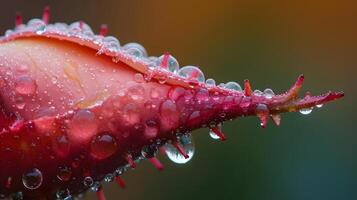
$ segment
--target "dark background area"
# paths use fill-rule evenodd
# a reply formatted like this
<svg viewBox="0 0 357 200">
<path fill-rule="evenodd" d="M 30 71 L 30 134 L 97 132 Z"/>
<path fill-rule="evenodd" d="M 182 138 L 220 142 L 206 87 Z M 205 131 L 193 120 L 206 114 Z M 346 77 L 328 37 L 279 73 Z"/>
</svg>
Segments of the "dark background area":
<svg viewBox="0 0 357 200">
<path fill-rule="evenodd" d="M 266 129 L 261 129 L 257 118 L 244 118 L 226 123 L 223 128 L 229 141 L 223 142 L 215 141 L 210 138 L 206 129 L 193 132 L 196 145 L 196 155 L 187 165 L 175 165 L 165 158 L 159 157 L 166 166 L 164 172 L 158 172 L 147 162 L 142 162 L 136 170 L 130 171 L 123 176 L 128 186 L 126 190 L 121 190 L 113 183 L 105 185 L 107 200 L 122 199 L 164 199 L 179 200 L 188 199 L 299 200 L 321 199 L 328 200 L 357 200 L 357 144 L 356 127 L 357 47 L 357 3 L 352 0 L 330 1 L 326 0 L 304 1 L 296 1 L 222 0 L 218 1 L 184 0 L 177 1 L 157 0 L 66 1 L 4 0 L 1 4 L 0 30 L 4 33 L 6 29 L 13 28 L 15 12 L 21 11 L 26 21 L 35 17 L 41 17 L 44 6 L 51 5 L 51 22 L 70 22 L 83 20 L 95 30 L 102 23 L 109 24 L 109 35 L 117 36 L 122 44 L 133 41 L 142 44 L 148 51 L 150 55 L 160 55 L 167 50 L 179 60 L 181 65 L 199 65 L 205 73 L 206 77 L 214 77 L 217 82 L 227 82 L 232 80 L 242 83 L 242 79 L 249 78 L 254 88 L 263 89 L 267 87 L 273 88 L 275 92 L 281 92 L 288 88 L 300 73 L 304 73 L 306 80 L 303 91 L 309 90 L 314 94 L 334 90 L 343 90 L 347 96 L 342 100 L 314 110 L 312 114 L 305 116 L 298 113 L 283 115 L 281 127 L 275 127 L 271 122 Z M 88 193 L 84 199 L 95 199 L 94 193 Z"/>
</svg>

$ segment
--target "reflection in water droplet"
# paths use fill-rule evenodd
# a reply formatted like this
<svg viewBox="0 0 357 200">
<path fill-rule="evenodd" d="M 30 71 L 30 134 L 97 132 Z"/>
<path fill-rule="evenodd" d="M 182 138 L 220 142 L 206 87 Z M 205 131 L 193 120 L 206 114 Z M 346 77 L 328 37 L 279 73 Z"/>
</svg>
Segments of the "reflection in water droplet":
<svg viewBox="0 0 357 200">
<path fill-rule="evenodd" d="M 192 66 L 185 66 L 180 69 L 179 72 L 178 72 L 181 77 L 186 78 L 190 80 L 196 80 L 200 82 L 204 82 L 205 80 L 205 78 L 203 73 L 199 68 Z"/>
<path fill-rule="evenodd" d="M 317 108 L 319 108 L 323 107 L 323 104 L 320 104 L 316 105 Z"/>
<path fill-rule="evenodd" d="M 22 95 L 32 95 L 36 92 L 37 88 L 37 85 L 35 80 L 28 76 L 19 76 L 21 77 L 17 77 L 15 81 L 15 88 L 16 92 Z"/>
<path fill-rule="evenodd" d="M 312 108 L 302 108 L 304 109 L 300 109 L 299 112 L 302 114 L 307 115 L 311 113 L 312 112 Z"/>
<path fill-rule="evenodd" d="M 211 130 L 213 129 L 209 129 L 209 134 L 211 138 L 217 140 L 221 138 L 213 131 Z M 220 124 L 215 127 L 219 129 L 220 132 L 221 130 L 221 125 Z"/>
<path fill-rule="evenodd" d="M 191 160 L 194 154 L 195 150 L 195 148 L 191 137 L 190 134 L 184 134 L 186 135 L 182 135 L 179 139 L 179 141 L 187 154 L 188 154 L 189 158 L 186 159 L 176 148 L 176 147 L 169 143 L 168 143 L 165 145 L 166 153 L 169 159 L 173 162 L 179 164 L 184 164 Z"/>
<path fill-rule="evenodd" d="M 33 190 L 39 188 L 41 186 L 43 179 L 42 173 L 39 169 L 35 168 L 32 169 L 24 174 L 23 173 L 22 179 L 23 185 L 27 188 L 31 190 Z"/>
<path fill-rule="evenodd" d="M 162 66 L 164 58 L 165 58 L 165 55 L 163 55 L 159 57 L 157 61 L 157 65 L 160 66 L 161 66 L 165 69 L 169 70 L 170 72 L 177 73 L 177 72 L 179 69 L 179 64 L 178 62 L 173 56 L 169 55 L 166 66 Z"/>
<path fill-rule="evenodd" d="M 94 136 L 91 142 L 90 148 L 91 152 L 91 156 L 97 159 L 104 159 L 109 157 L 113 154 L 114 154 L 117 149 L 117 144 L 115 140 L 110 134 L 106 133 L 98 136 Z"/>
</svg>

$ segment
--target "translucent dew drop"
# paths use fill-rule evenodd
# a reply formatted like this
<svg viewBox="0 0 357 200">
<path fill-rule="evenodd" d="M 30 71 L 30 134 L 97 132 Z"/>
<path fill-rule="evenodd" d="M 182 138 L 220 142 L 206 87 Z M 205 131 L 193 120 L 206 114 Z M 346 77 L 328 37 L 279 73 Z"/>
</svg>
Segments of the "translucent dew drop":
<svg viewBox="0 0 357 200">
<path fill-rule="evenodd" d="M 114 175 L 110 173 L 108 174 L 104 177 L 104 181 L 107 182 L 112 182 L 114 179 Z"/>
<path fill-rule="evenodd" d="M 217 140 L 221 138 L 213 131 L 211 130 L 213 129 L 209 129 L 209 135 L 211 138 Z M 221 132 L 221 125 L 219 125 L 215 128 L 218 128 Z"/>
<path fill-rule="evenodd" d="M 302 108 L 304 109 L 300 109 L 299 112 L 304 115 L 307 115 L 311 113 L 313 108 Z"/>
<path fill-rule="evenodd" d="M 162 64 L 164 60 L 165 56 L 166 55 L 163 55 L 159 57 L 157 61 L 157 65 L 160 66 L 161 66 L 165 69 L 169 69 L 167 70 L 173 73 L 177 73 L 179 69 L 179 64 L 177 60 L 171 55 L 168 56 L 167 64 L 166 65 L 168 66 L 162 66 Z"/>
<path fill-rule="evenodd" d="M 323 104 L 320 104 L 316 105 L 317 108 L 319 108 L 323 107 Z"/>
<path fill-rule="evenodd" d="M 91 156 L 97 159 L 101 160 L 109 157 L 115 153 L 118 147 L 116 141 L 113 136 L 108 133 L 105 133 L 98 136 L 94 136 L 91 142 L 90 148 Z"/>
<path fill-rule="evenodd" d="M 23 174 L 22 179 L 23 185 L 27 188 L 31 190 L 34 190 L 40 187 L 43 181 L 43 177 L 42 173 L 39 169 L 35 168 L 34 168 Z"/>
<path fill-rule="evenodd" d="M 180 69 L 179 72 L 178 72 L 181 77 L 191 80 L 197 80 L 199 82 L 204 82 L 205 80 L 204 74 L 203 73 L 198 67 L 192 66 L 185 66 Z"/>
<path fill-rule="evenodd" d="M 135 43 L 129 43 L 123 46 L 124 51 L 125 50 L 131 55 L 137 58 L 143 57 L 147 57 L 147 53 L 145 49 L 142 45 Z"/>
<path fill-rule="evenodd" d="M 189 158 L 186 159 L 177 149 L 175 146 L 169 143 L 168 142 L 165 146 L 166 153 L 169 159 L 173 162 L 179 164 L 184 164 L 191 160 L 194 154 L 195 150 L 195 148 L 191 137 L 190 134 L 185 134 L 180 137 L 178 141 L 180 142 L 183 148 L 189 157 Z"/>
<path fill-rule="evenodd" d="M 71 24 L 69 26 L 70 33 L 74 34 L 78 34 L 80 33 L 87 36 L 93 36 L 94 34 L 90 26 L 87 24 L 81 21 L 76 21 L 78 22 L 74 22 Z"/>
<path fill-rule="evenodd" d="M 72 200 L 72 196 L 70 195 L 70 191 L 67 189 L 63 190 L 61 190 L 57 191 L 56 195 L 57 199 L 62 200 Z"/>
<path fill-rule="evenodd" d="M 37 88 L 37 85 L 35 80 L 28 76 L 20 76 L 16 78 L 15 83 L 15 89 L 18 94 L 25 95 L 32 95 L 36 92 Z"/>
<path fill-rule="evenodd" d="M 116 52 L 120 50 L 120 43 L 118 39 L 112 36 L 106 36 L 108 37 L 104 37 L 102 41 L 105 46 L 105 47 L 111 51 Z"/>
<path fill-rule="evenodd" d="M 46 30 L 46 24 L 40 19 L 38 19 L 34 18 L 36 19 L 31 19 L 27 24 L 28 27 L 32 29 L 32 30 L 36 32 L 35 33 L 39 35 L 43 34 Z"/>
<path fill-rule="evenodd" d="M 91 187 L 93 185 L 94 181 L 92 177 L 88 176 L 84 178 L 83 181 L 83 185 L 87 187 Z"/>
<path fill-rule="evenodd" d="M 209 79 L 206 80 L 206 84 L 212 87 L 216 86 L 216 83 L 214 79 L 209 78 Z"/>
<path fill-rule="evenodd" d="M 264 93 L 262 91 L 258 90 L 254 90 L 253 94 L 257 96 L 262 96 Z"/>
<path fill-rule="evenodd" d="M 270 99 L 275 95 L 272 89 L 268 88 L 264 90 L 264 96 L 268 99 Z"/>
<path fill-rule="evenodd" d="M 237 83 L 235 82 L 229 82 L 225 84 L 224 87 L 224 88 L 232 90 L 239 91 L 241 92 L 242 90 L 241 86 Z"/>
</svg>

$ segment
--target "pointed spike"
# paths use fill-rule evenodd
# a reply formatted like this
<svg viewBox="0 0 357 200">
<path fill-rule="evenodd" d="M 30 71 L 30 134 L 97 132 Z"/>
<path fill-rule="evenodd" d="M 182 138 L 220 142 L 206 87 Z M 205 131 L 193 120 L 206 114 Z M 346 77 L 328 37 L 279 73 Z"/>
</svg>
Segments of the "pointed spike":
<svg viewBox="0 0 357 200">
<path fill-rule="evenodd" d="M 116 176 L 115 179 L 116 183 L 118 184 L 120 188 L 125 189 L 126 187 L 126 185 L 124 181 L 120 176 Z"/>
<path fill-rule="evenodd" d="M 245 96 L 251 96 L 252 92 L 252 91 L 249 80 L 247 79 L 245 80 L 244 81 L 244 90 Z"/>
<path fill-rule="evenodd" d="M 260 124 L 262 128 L 265 128 L 267 124 L 268 118 L 268 114 L 264 113 L 259 114 L 257 115 L 259 118 L 261 122 Z"/>
<path fill-rule="evenodd" d="M 83 29 L 83 25 L 84 23 L 81 19 L 79 22 L 79 28 L 82 29 Z"/>
<path fill-rule="evenodd" d="M 161 67 L 166 69 L 167 67 L 168 69 L 168 62 L 170 54 L 167 52 L 164 54 L 164 57 L 161 63 Z"/>
<path fill-rule="evenodd" d="M 271 115 L 271 117 L 273 121 L 276 126 L 280 126 L 281 120 L 281 116 L 278 114 L 274 114 L 276 115 Z"/>
<path fill-rule="evenodd" d="M 164 169 L 163 164 L 155 157 L 151 157 L 153 158 L 149 158 L 149 161 L 160 171 L 162 171 Z"/>
<path fill-rule="evenodd" d="M 106 24 L 102 24 L 100 27 L 99 35 L 104 36 L 106 36 L 108 32 L 108 26 Z"/>
<path fill-rule="evenodd" d="M 22 16 L 20 12 L 17 12 L 15 18 L 15 25 L 16 27 L 24 23 L 23 22 Z"/>
<path fill-rule="evenodd" d="M 304 76 L 302 73 L 298 78 L 295 83 L 288 91 L 285 95 L 286 97 L 285 101 L 288 101 L 297 97 L 298 93 L 300 90 L 302 86 L 304 80 Z"/>
<path fill-rule="evenodd" d="M 47 25 L 49 23 L 50 13 L 50 7 L 48 6 L 47 5 L 44 9 L 42 18 L 43 22 Z"/>
<path fill-rule="evenodd" d="M 132 169 L 133 167 L 133 169 L 137 167 L 137 166 L 134 160 L 133 160 L 131 155 L 129 153 L 126 158 L 126 159 L 128 163 L 131 167 Z"/>
<path fill-rule="evenodd" d="M 225 141 L 226 139 L 225 135 L 224 134 L 221 130 L 218 129 L 220 128 L 214 127 L 210 129 L 212 130 L 210 131 L 212 131 L 219 137 L 221 141 Z"/>
<path fill-rule="evenodd" d="M 185 151 L 181 144 L 176 141 L 172 143 L 174 144 L 173 145 L 178 151 L 182 156 L 184 156 L 185 159 L 188 159 L 189 157 L 189 156 Z"/>
<path fill-rule="evenodd" d="M 103 188 L 101 186 L 100 188 L 96 193 L 98 200 L 106 200 L 106 198 L 104 194 Z"/>
<path fill-rule="evenodd" d="M 167 154 L 166 153 L 166 149 L 163 145 L 161 148 L 160 146 L 160 151 L 162 155 L 166 156 Z"/>
</svg>

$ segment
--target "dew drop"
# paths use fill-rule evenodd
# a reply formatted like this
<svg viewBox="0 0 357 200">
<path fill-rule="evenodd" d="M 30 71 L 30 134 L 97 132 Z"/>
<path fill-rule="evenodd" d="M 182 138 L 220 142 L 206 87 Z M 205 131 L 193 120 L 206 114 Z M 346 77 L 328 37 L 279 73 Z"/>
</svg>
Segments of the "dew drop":
<svg viewBox="0 0 357 200">
<path fill-rule="evenodd" d="M 114 154 L 117 149 L 117 144 L 114 138 L 110 134 L 106 133 L 103 134 L 98 136 L 94 136 L 91 142 L 90 148 L 91 152 L 91 156 L 97 159 L 101 160 L 109 157 Z"/>
<path fill-rule="evenodd" d="M 316 105 L 317 108 L 319 108 L 323 107 L 323 104 L 320 104 Z"/>
<path fill-rule="evenodd" d="M 140 73 L 136 73 L 134 76 L 134 81 L 138 83 L 143 83 L 144 81 L 144 76 Z"/>
<path fill-rule="evenodd" d="M 70 167 L 64 166 L 62 166 L 58 168 L 57 178 L 62 181 L 69 181 L 72 175 L 72 172 Z"/>
<path fill-rule="evenodd" d="M 173 162 L 179 164 L 184 164 L 191 160 L 194 154 L 195 150 L 194 144 L 193 144 L 191 136 L 188 134 L 184 134 L 186 135 L 182 135 L 179 139 L 179 141 L 187 154 L 190 157 L 186 159 L 176 148 L 176 147 L 169 143 L 168 142 L 165 146 L 166 153 L 169 159 Z"/>
<path fill-rule="evenodd" d="M 192 66 L 185 66 L 180 69 L 179 72 L 178 72 L 181 77 L 186 78 L 190 80 L 196 80 L 200 82 L 204 82 L 205 80 L 205 78 L 203 73 L 199 68 Z"/>
<path fill-rule="evenodd" d="M 264 90 L 264 96 L 268 99 L 270 99 L 275 95 L 272 89 L 268 88 Z"/>
<path fill-rule="evenodd" d="M 61 190 L 57 191 L 56 196 L 58 200 L 72 200 L 72 196 L 70 195 L 70 191 L 67 189 L 63 190 Z"/>
<path fill-rule="evenodd" d="M 100 190 L 101 186 L 99 182 L 95 182 L 91 188 L 89 189 L 93 192 L 98 192 Z"/>
<path fill-rule="evenodd" d="M 304 115 L 307 115 L 311 113 L 313 108 L 302 108 L 304 109 L 300 109 L 299 112 Z"/>
<path fill-rule="evenodd" d="M 232 90 L 239 91 L 241 92 L 242 90 L 241 86 L 237 83 L 235 82 L 229 82 L 225 84 L 224 87 L 224 88 Z"/>
<path fill-rule="evenodd" d="M 209 129 L 209 134 L 211 138 L 217 140 L 221 138 L 213 131 L 211 130 L 213 129 Z M 218 130 L 221 131 L 221 125 L 217 125 L 216 128 L 220 129 Z"/>
<path fill-rule="evenodd" d="M 215 80 L 210 78 L 211 79 L 207 79 L 206 82 L 206 84 L 212 87 L 216 86 L 216 84 Z"/>
<path fill-rule="evenodd" d="M 112 182 L 114 179 L 114 175 L 110 173 L 108 174 L 104 177 L 104 181 L 107 182 Z"/>
<path fill-rule="evenodd" d="M 75 113 L 69 127 L 70 131 L 70 139 L 81 141 L 85 140 L 91 136 L 95 135 L 96 132 L 98 127 L 98 123 L 95 114 L 89 110 L 85 109 L 83 109 Z"/>
<path fill-rule="evenodd" d="M 17 77 L 15 81 L 15 88 L 16 92 L 22 95 L 32 95 L 36 92 L 37 88 L 37 85 L 35 80 L 28 76 L 19 76 L 21 77 Z"/>
<path fill-rule="evenodd" d="M 35 33 L 39 35 L 43 34 L 46 30 L 46 25 L 42 20 L 38 19 L 31 19 L 27 24 L 28 27 L 32 29 Z"/>
<path fill-rule="evenodd" d="M 88 176 L 84 178 L 83 181 L 83 185 L 87 187 L 91 187 L 93 185 L 94 181 L 92 178 L 93 177 Z"/>
<path fill-rule="evenodd" d="M 131 55 L 137 58 L 143 57 L 147 57 L 147 53 L 144 47 L 139 44 L 135 43 L 129 43 L 123 46 L 124 51 L 125 50 Z"/>
<path fill-rule="evenodd" d="M 108 50 L 111 51 L 116 52 L 120 50 L 120 44 L 118 39 L 112 36 L 108 36 L 103 38 L 103 43 Z"/>
<path fill-rule="evenodd" d="M 254 90 L 253 94 L 257 96 L 262 96 L 264 93 L 262 91 L 258 90 Z"/>
<path fill-rule="evenodd" d="M 23 185 L 27 188 L 31 190 L 33 190 L 39 188 L 41 185 L 43 180 L 43 176 L 41 171 L 39 169 L 35 168 L 32 169 L 24 174 L 23 173 L 22 179 Z"/>
<path fill-rule="evenodd" d="M 162 66 L 162 63 L 165 57 L 165 55 L 163 55 L 159 57 L 157 61 L 157 66 L 161 66 L 165 69 L 167 69 L 171 72 L 173 73 L 177 73 L 179 69 L 179 64 L 178 62 L 173 56 L 169 55 L 167 63 L 167 66 Z"/>
</svg>

